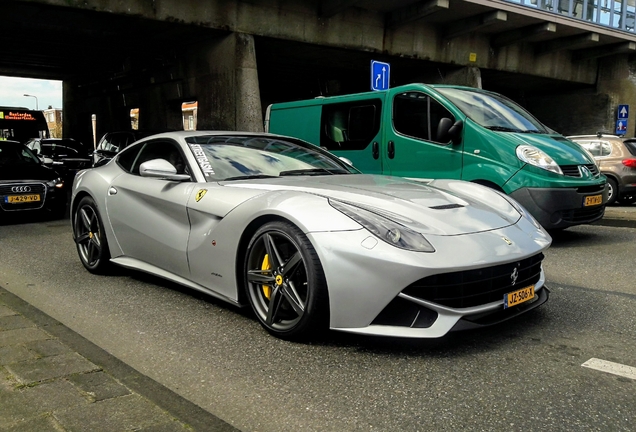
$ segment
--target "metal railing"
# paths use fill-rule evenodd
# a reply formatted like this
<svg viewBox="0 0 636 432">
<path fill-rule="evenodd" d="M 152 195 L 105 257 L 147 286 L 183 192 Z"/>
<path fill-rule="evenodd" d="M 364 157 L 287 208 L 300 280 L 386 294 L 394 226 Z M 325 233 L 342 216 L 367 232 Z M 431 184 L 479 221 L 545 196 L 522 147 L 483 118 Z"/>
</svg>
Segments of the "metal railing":
<svg viewBox="0 0 636 432">
<path fill-rule="evenodd" d="M 513 3 L 520 4 L 527 7 L 538 9 L 557 14 L 619 30 L 634 33 L 636 22 L 636 0 L 524 0 L 505 0 Z"/>
</svg>

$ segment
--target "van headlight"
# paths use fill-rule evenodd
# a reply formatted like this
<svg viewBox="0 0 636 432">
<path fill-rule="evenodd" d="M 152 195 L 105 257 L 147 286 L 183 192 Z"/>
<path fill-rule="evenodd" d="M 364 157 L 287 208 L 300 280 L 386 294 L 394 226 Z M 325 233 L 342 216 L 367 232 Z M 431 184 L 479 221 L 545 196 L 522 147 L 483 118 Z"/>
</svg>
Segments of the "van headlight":
<svg viewBox="0 0 636 432">
<path fill-rule="evenodd" d="M 521 145 L 516 148 L 516 155 L 521 161 L 537 167 L 543 169 L 562 175 L 563 175 L 562 171 L 553 159 L 540 149 L 530 145 Z"/>
<path fill-rule="evenodd" d="M 421 252 L 435 252 L 435 250 L 422 234 L 412 230 L 386 217 L 365 209 L 345 203 L 333 200 L 329 200 L 330 205 L 355 221 L 361 225 L 380 239 L 393 246 L 407 250 Z"/>
</svg>

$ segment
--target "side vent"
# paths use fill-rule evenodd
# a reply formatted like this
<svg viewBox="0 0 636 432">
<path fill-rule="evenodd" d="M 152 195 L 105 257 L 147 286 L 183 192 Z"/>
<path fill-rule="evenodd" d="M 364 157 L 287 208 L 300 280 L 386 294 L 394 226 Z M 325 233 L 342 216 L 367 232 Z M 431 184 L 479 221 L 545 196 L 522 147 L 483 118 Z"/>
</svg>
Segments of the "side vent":
<svg viewBox="0 0 636 432">
<path fill-rule="evenodd" d="M 447 205 L 442 205 L 429 207 L 429 208 L 438 210 L 442 210 L 458 208 L 462 208 L 465 206 L 458 204 L 445 204 Z"/>
</svg>

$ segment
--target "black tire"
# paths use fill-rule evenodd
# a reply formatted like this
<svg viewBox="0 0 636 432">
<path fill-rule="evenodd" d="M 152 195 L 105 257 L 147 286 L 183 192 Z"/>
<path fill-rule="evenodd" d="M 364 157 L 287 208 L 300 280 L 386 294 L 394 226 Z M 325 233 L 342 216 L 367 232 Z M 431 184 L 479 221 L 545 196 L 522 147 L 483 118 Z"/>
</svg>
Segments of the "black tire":
<svg viewBox="0 0 636 432">
<path fill-rule="evenodd" d="M 618 195 L 618 187 L 617 182 L 613 179 L 608 177 L 607 179 L 608 189 L 608 200 L 606 204 L 606 205 L 610 205 L 614 203 L 617 199 Z"/>
<path fill-rule="evenodd" d="M 302 231 L 290 223 L 277 221 L 266 224 L 256 231 L 248 245 L 244 263 L 245 289 L 251 306 L 262 326 L 273 335 L 286 340 L 305 340 L 328 328 L 329 312 L 328 291 L 323 269 L 316 251 Z"/>
<path fill-rule="evenodd" d="M 618 197 L 617 202 L 623 205 L 630 205 L 636 202 L 636 196 L 624 196 L 626 197 L 619 198 Z"/>
<path fill-rule="evenodd" d="M 105 274 L 110 266 L 110 254 L 104 229 L 98 209 L 93 199 L 87 196 L 82 199 L 78 205 L 72 216 L 73 232 L 78 253 L 80 260 L 84 266 L 89 272 L 97 274 Z"/>
</svg>

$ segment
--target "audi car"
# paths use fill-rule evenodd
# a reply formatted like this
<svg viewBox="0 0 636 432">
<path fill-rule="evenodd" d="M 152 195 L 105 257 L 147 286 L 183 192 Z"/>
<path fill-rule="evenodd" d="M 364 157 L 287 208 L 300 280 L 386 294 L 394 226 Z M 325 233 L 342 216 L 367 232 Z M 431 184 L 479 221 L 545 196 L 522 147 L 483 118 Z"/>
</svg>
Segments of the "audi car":
<svg viewBox="0 0 636 432">
<path fill-rule="evenodd" d="M 15 141 L 2 140 L 0 144 L 0 217 L 4 214 L 17 214 L 21 212 L 45 212 L 53 218 L 61 218 L 65 215 L 67 200 L 67 193 L 64 183 L 56 171 L 43 165 L 41 161 L 24 145 Z"/>
<path fill-rule="evenodd" d="M 142 140 L 123 150 L 105 166 L 82 171 L 75 178 L 72 194 L 71 219 L 79 260 L 89 272 L 109 274 L 112 264 L 150 273 L 237 305 L 250 307 L 263 328 L 277 337 L 293 340 L 311 338 L 315 332 L 328 329 L 360 334 L 416 338 L 438 338 L 453 330 L 475 328 L 505 321 L 546 303 L 549 295 L 542 266 L 544 252 L 551 242 L 550 236 L 525 209 L 505 194 L 480 185 L 456 180 L 418 180 L 363 174 L 327 151 L 298 139 L 268 134 L 210 131 L 162 133 Z"/>
</svg>

